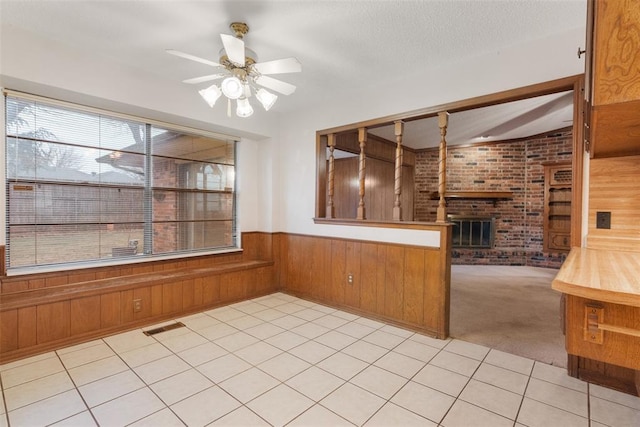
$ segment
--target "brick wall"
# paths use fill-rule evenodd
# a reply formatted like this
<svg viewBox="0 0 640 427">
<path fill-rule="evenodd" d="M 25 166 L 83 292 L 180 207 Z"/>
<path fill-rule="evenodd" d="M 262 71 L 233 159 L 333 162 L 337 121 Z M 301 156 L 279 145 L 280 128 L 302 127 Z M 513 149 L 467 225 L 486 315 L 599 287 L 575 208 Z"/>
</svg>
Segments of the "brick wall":
<svg viewBox="0 0 640 427">
<path fill-rule="evenodd" d="M 156 191 L 154 192 L 153 207 L 154 221 L 173 221 L 177 219 L 177 212 L 178 208 L 177 193 L 172 191 Z M 153 226 L 154 249 L 156 253 L 162 253 L 171 252 L 177 250 L 177 245 L 178 237 L 177 228 L 175 223 L 158 223 Z M 154 186 L 158 187 L 173 188 L 178 187 L 178 177 L 179 179 L 178 165 L 173 159 L 162 159 L 154 162 L 153 175 Z"/>
<path fill-rule="evenodd" d="M 543 253 L 544 162 L 570 161 L 572 156 L 572 135 L 571 128 L 549 134 L 518 141 L 483 144 L 459 148 L 449 147 L 447 157 L 447 191 L 511 191 L 514 199 L 496 202 L 479 200 L 450 200 L 447 209 L 448 214 L 461 215 L 495 217 L 495 239 L 493 249 L 453 249 L 453 264 L 523 265 L 558 268 L 567 254 L 561 253 Z M 430 150 L 417 153 L 415 171 L 415 221 L 434 221 L 436 217 L 437 200 L 431 200 L 430 194 L 437 191 L 438 177 L 438 150 Z"/>
</svg>

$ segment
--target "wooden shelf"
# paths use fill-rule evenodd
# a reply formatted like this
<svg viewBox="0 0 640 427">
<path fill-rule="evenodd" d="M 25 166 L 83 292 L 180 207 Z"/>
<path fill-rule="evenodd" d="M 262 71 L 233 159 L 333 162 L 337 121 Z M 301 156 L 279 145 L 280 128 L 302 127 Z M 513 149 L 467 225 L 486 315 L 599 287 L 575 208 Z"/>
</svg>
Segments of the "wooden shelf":
<svg viewBox="0 0 640 427">
<path fill-rule="evenodd" d="M 544 165 L 545 183 L 544 206 L 543 239 L 543 252 L 564 252 L 569 251 L 570 247 L 571 228 L 571 202 L 572 193 L 571 182 L 566 182 L 572 175 L 571 163 L 564 162 Z"/>
<path fill-rule="evenodd" d="M 470 199 L 492 201 L 496 205 L 497 201 L 513 199 L 513 192 L 485 191 L 447 191 L 445 194 L 445 200 L 456 199 Z M 438 192 L 432 192 L 430 196 L 431 200 L 438 200 L 440 197 Z"/>
</svg>

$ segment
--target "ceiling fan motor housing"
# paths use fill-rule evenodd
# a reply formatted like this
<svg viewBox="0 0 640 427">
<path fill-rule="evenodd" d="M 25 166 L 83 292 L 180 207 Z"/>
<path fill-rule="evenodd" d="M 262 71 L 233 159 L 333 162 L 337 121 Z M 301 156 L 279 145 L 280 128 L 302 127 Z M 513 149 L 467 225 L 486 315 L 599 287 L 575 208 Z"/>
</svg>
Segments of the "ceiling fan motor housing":
<svg viewBox="0 0 640 427">
<path fill-rule="evenodd" d="M 249 29 L 248 25 L 246 23 L 238 22 L 234 22 L 230 24 L 230 28 L 234 33 L 237 38 L 242 39 L 248 33 Z"/>
</svg>

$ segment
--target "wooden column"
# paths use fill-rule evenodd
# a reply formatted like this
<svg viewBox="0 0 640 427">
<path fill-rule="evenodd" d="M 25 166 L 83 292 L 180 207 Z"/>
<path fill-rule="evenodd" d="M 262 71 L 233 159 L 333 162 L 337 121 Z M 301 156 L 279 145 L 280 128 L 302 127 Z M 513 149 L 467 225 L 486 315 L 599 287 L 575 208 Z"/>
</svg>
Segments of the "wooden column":
<svg viewBox="0 0 640 427">
<path fill-rule="evenodd" d="M 335 164 L 334 151 L 336 142 L 335 141 L 335 134 L 328 134 L 328 140 L 327 145 L 329 148 L 330 153 L 329 157 L 328 182 L 328 197 L 326 209 L 326 218 L 335 218 L 334 211 L 334 186 Z"/>
<path fill-rule="evenodd" d="M 400 120 L 395 122 L 395 133 L 397 145 L 396 144 L 395 161 L 395 184 L 394 191 L 395 197 L 393 211 L 393 220 L 400 221 L 402 220 L 402 208 L 401 204 L 402 184 L 402 175 L 403 153 L 402 142 L 404 122 Z"/>
<path fill-rule="evenodd" d="M 436 222 L 446 222 L 446 204 L 445 200 L 446 182 L 446 137 L 445 139 L 448 123 L 448 112 L 440 112 L 438 115 L 438 123 L 439 125 L 441 138 L 439 148 L 439 169 L 438 176 L 439 180 L 438 183 L 439 202 L 437 210 L 437 215 Z"/>
<path fill-rule="evenodd" d="M 362 220 L 366 219 L 364 196 L 365 196 L 365 187 L 366 167 L 365 163 L 366 159 L 365 154 L 365 148 L 367 136 L 367 131 L 364 127 L 358 129 L 358 137 L 360 149 L 359 160 L 359 204 L 357 210 L 357 219 Z"/>
</svg>

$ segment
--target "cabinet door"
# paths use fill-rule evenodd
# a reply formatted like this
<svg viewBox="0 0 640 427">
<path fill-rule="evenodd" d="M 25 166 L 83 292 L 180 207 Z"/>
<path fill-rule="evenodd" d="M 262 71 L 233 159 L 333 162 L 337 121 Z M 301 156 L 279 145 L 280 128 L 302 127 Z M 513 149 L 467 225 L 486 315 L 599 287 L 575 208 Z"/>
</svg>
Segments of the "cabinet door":
<svg viewBox="0 0 640 427">
<path fill-rule="evenodd" d="M 568 251 L 571 247 L 571 214 L 572 192 L 572 169 L 570 164 L 545 165 L 545 184 L 544 207 L 543 238 L 543 251 L 547 252 L 560 251 Z"/>
<path fill-rule="evenodd" d="M 640 99 L 640 0 L 597 0 L 595 4 L 594 28 L 593 101 L 594 106 L 626 102 Z"/>
<path fill-rule="evenodd" d="M 589 123 L 590 141 L 590 153 L 592 158 L 627 156 L 640 154 L 640 0 L 592 0 L 596 3 L 588 3 L 593 13 L 593 24 L 592 62 L 587 62 L 587 73 L 592 65 L 591 83 L 592 91 L 591 96 L 592 104 Z"/>
<path fill-rule="evenodd" d="M 548 249 L 562 250 L 560 251 L 570 250 L 570 233 L 549 231 L 549 236 Z"/>
</svg>

